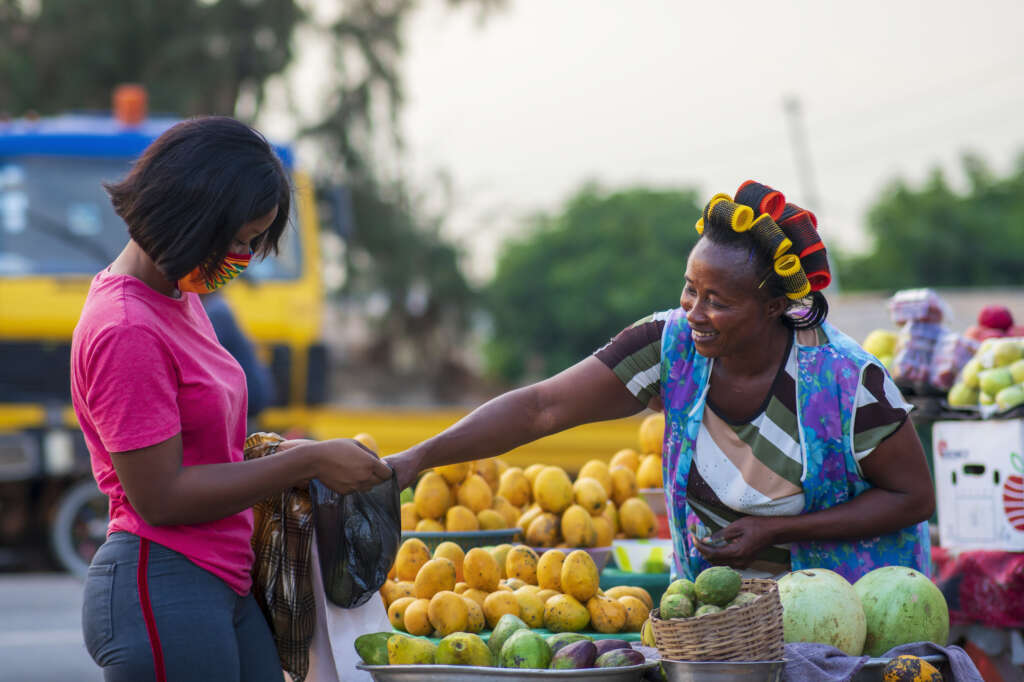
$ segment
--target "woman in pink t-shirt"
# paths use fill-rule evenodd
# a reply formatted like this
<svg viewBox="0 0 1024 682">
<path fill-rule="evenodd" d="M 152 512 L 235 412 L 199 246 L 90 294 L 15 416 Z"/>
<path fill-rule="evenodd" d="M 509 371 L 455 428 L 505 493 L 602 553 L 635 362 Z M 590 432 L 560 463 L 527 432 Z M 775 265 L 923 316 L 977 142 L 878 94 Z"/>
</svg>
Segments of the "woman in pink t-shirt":
<svg viewBox="0 0 1024 682">
<path fill-rule="evenodd" d="M 261 134 L 230 118 L 208 117 L 178 123 L 149 146 L 125 179 L 107 186 L 115 209 L 128 226 L 130 241 L 113 263 L 94 278 L 72 341 L 72 400 L 90 452 L 95 479 L 110 501 L 108 539 L 93 558 L 85 585 L 83 625 L 86 646 L 108 680 L 282 680 L 272 636 L 250 590 L 252 505 L 272 494 L 315 477 L 339 493 L 367 489 L 391 476 L 391 469 L 353 440 L 285 441 L 276 456 L 243 461 L 246 414 L 245 377 L 239 365 L 219 343 L 197 295 L 217 289 L 243 270 L 252 256 L 275 252 L 287 222 L 291 198 L 287 174 Z"/>
</svg>

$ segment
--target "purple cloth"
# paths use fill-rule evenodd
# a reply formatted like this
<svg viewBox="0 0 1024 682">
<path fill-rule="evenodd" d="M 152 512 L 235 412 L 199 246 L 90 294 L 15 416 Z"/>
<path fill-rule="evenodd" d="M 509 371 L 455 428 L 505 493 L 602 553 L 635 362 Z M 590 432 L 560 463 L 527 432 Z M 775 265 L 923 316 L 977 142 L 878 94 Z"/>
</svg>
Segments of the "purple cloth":
<svg viewBox="0 0 1024 682">
<path fill-rule="evenodd" d="M 837 649 L 828 645 L 811 643 L 791 643 L 785 645 L 786 664 L 783 677 L 785 682 L 804 682 L 810 680 L 825 682 L 846 682 L 854 678 L 868 660 L 868 656 L 849 656 Z M 965 651 L 959 646 L 940 646 L 930 642 L 917 642 L 898 646 L 885 653 L 881 658 L 891 658 L 901 655 L 927 656 L 939 654 L 947 656 L 951 673 L 944 682 L 985 682 Z M 879 680 L 882 673 L 879 668 Z"/>
<path fill-rule="evenodd" d="M 839 649 L 823 644 L 798 642 L 786 644 L 784 654 L 786 663 L 782 680 L 788 682 L 805 682 L 811 680 L 823 682 L 848 682 L 862 667 L 870 657 L 864 656 L 856 657 L 847 655 Z"/>
</svg>

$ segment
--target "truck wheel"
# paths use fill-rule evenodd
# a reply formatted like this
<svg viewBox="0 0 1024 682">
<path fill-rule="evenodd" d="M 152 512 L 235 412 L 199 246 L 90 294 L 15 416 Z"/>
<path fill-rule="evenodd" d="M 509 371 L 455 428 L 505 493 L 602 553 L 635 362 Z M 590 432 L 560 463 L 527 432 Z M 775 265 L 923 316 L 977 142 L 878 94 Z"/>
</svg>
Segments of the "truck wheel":
<svg viewBox="0 0 1024 682">
<path fill-rule="evenodd" d="M 108 523 L 108 498 L 99 491 L 95 482 L 91 479 L 86 479 L 75 484 L 64 493 L 59 504 L 54 522 L 51 529 L 51 545 L 54 555 L 66 570 L 77 577 L 84 579 L 93 556 L 101 544 L 105 541 Z"/>
</svg>

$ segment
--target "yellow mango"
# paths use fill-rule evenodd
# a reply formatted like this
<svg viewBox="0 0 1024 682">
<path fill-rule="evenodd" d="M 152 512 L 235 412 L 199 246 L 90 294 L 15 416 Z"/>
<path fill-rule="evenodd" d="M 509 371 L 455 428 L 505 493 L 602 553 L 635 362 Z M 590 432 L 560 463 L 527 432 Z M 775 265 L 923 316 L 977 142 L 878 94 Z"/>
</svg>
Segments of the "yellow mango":
<svg viewBox="0 0 1024 682">
<path fill-rule="evenodd" d="M 571 547 L 592 547 L 597 545 L 597 533 L 590 514 L 581 505 L 571 505 L 563 514 L 561 520 L 561 534 L 567 544 Z"/>
<path fill-rule="evenodd" d="M 597 631 L 605 634 L 619 632 L 626 623 L 626 607 L 618 601 L 602 595 L 595 595 L 586 603 L 592 627 Z"/>
<path fill-rule="evenodd" d="M 537 569 L 538 557 L 534 550 L 524 545 L 516 545 L 510 549 L 506 557 L 505 570 L 507 578 L 518 578 L 528 584 L 537 584 Z"/>
<path fill-rule="evenodd" d="M 515 525 L 516 526 L 526 531 L 535 518 L 536 518 L 545 511 L 537 504 L 534 504 L 520 515 Z"/>
<path fill-rule="evenodd" d="M 492 490 L 484 478 L 477 474 L 472 474 L 460 485 L 457 495 L 458 504 L 465 506 L 472 510 L 474 514 L 485 509 L 490 508 L 493 496 Z"/>
<path fill-rule="evenodd" d="M 483 613 L 482 602 L 478 602 L 474 599 L 463 596 L 467 606 L 467 620 L 466 631 L 473 633 L 480 633 L 486 626 L 486 621 Z"/>
<path fill-rule="evenodd" d="M 413 501 L 415 505 L 417 515 L 422 519 L 440 519 L 452 504 L 452 496 L 447 482 L 444 477 L 432 471 L 427 473 L 420 479 L 415 488 Z"/>
<path fill-rule="evenodd" d="M 660 456 L 651 454 L 644 457 L 636 473 L 637 484 L 640 489 L 646 489 L 663 488 L 662 464 Z"/>
<path fill-rule="evenodd" d="M 501 575 L 499 567 L 493 555 L 484 548 L 471 548 L 465 555 L 463 562 L 463 574 L 465 582 L 472 588 L 488 592 L 496 591 Z"/>
<path fill-rule="evenodd" d="M 612 484 L 609 467 L 605 462 L 598 460 L 590 460 L 583 465 L 576 479 L 585 478 L 592 478 L 598 481 L 604 488 L 606 493 L 610 498 L 612 491 Z"/>
<path fill-rule="evenodd" d="M 631 596 L 640 600 L 649 610 L 653 608 L 653 601 L 652 597 L 648 591 L 641 587 L 620 585 L 622 586 L 614 586 L 605 591 L 606 595 L 614 599 L 621 599 L 626 596 Z"/>
<path fill-rule="evenodd" d="M 414 502 L 407 502 L 402 504 L 400 508 L 401 516 L 401 530 L 414 530 L 420 519 L 417 514 Z"/>
<path fill-rule="evenodd" d="M 665 419 L 663 413 L 656 413 L 645 418 L 639 427 L 638 438 L 641 453 L 646 454 L 656 454 L 660 456 L 662 454 L 665 426 Z"/>
<path fill-rule="evenodd" d="M 505 521 L 505 528 L 513 528 L 517 526 L 517 522 L 521 514 L 519 507 L 513 505 L 500 495 L 495 495 L 492 500 L 492 509 L 500 513 Z"/>
<path fill-rule="evenodd" d="M 460 462 L 452 464 L 434 468 L 434 471 L 440 474 L 451 486 L 462 482 L 469 475 L 471 467 L 470 462 Z"/>
<path fill-rule="evenodd" d="M 544 627 L 553 632 L 579 632 L 585 629 L 589 625 L 590 619 L 588 609 L 573 596 L 566 594 L 560 594 L 550 598 L 545 602 L 544 611 Z"/>
<path fill-rule="evenodd" d="M 406 631 L 406 627 L 404 621 L 404 616 L 406 608 L 411 604 L 417 600 L 413 597 L 403 597 L 391 603 L 387 610 L 389 620 L 394 628 L 399 630 Z"/>
<path fill-rule="evenodd" d="M 541 589 L 537 594 L 538 598 L 540 598 L 542 602 L 546 604 L 549 599 L 555 596 L 562 594 L 560 591 L 553 589 Z"/>
<path fill-rule="evenodd" d="M 508 543 L 504 543 L 493 547 L 489 550 L 492 556 L 495 560 L 499 568 L 499 578 L 506 578 L 505 564 L 506 558 L 508 553 L 512 546 Z"/>
<path fill-rule="evenodd" d="M 492 494 L 497 493 L 499 483 L 498 460 L 495 458 L 476 460 L 473 464 L 472 471 L 483 479 L 487 484 L 491 490 Z"/>
<path fill-rule="evenodd" d="M 530 546 L 539 547 L 550 547 L 555 545 L 560 539 L 560 525 L 558 517 L 553 513 L 542 512 L 533 519 L 526 530 L 526 541 Z"/>
<path fill-rule="evenodd" d="M 385 605 L 389 605 L 399 599 L 405 597 L 415 596 L 414 583 L 409 581 L 386 581 L 381 590 L 381 594 L 385 601 Z"/>
<path fill-rule="evenodd" d="M 508 613 L 519 616 L 519 604 L 515 594 L 510 591 L 499 590 L 491 593 L 484 600 L 483 610 L 486 621 L 489 628 L 493 629 L 502 616 Z"/>
<path fill-rule="evenodd" d="M 465 631 L 468 623 L 468 607 L 465 600 L 453 591 L 442 591 L 435 594 L 430 600 L 428 607 L 428 618 L 435 631 L 442 637 L 455 632 Z"/>
<path fill-rule="evenodd" d="M 460 595 L 477 603 L 482 609 L 484 601 L 490 592 L 474 588 L 469 588 Z"/>
<path fill-rule="evenodd" d="M 400 547 L 395 559 L 396 575 L 400 581 L 414 581 L 421 566 L 430 560 L 431 556 L 426 544 L 418 538 L 411 538 L 404 541 Z"/>
<path fill-rule="evenodd" d="M 604 487 L 597 479 L 589 477 L 581 477 L 576 480 L 573 485 L 574 499 L 575 503 L 585 509 L 589 514 L 599 514 L 604 508 L 608 500 L 608 494 Z"/>
<path fill-rule="evenodd" d="M 459 582 L 463 581 L 463 573 L 464 551 L 456 542 L 446 541 L 439 544 L 434 551 L 433 558 L 437 558 L 441 557 L 449 559 L 454 564 L 456 572 L 456 581 Z"/>
<path fill-rule="evenodd" d="M 415 530 L 418 532 L 443 532 L 445 529 L 444 525 L 439 521 L 434 519 L 421 519 L 417 524 Z"/>
<path fill-rule="evenodd" d="M 533 485 L 533 497 L 543 510 L 551 513 L 560 514 L 572 504 L 573 498 L 572 484 L 564 470 L 558 467 L 550 466 L 544 468 L 537 476 Z"/>
<path fill-rule="evenodd" d="M 538 584 L 540 588 L 561 591 L 561 571 L 562 565 L 565 559 L 565 553 L 559 550 L 549 550 L 544 552 L 538 560 L 537 569 Z"/>
<path fill-rule="evenodd" d="M 648 504 L 643 499 L 634 497 L 627 500 L 620 506 L 619 513 L 623 532 L 630 538 L 645 538 L 652 537 L 656 531 L 656 517 Z"/>
<path fill-rule="evenodd" d="M 538 463 L 536 463 L 529 466 L 524 470 L 524 474 L 530 482 L 531 486 L 531 489 L 537 475 L 546 465 Z"/>
<path fill-rule="evenodd" d="M 530 628 L 541 628 L 544 624 L 544 602 L 535 594 L 526 590 L 527 585 L 514 592 L 519 606 L 519 616 Z"/>
<path fill-rule="evenodd" d="M 479 522 L 475 512 L 466 506 L 460 504 L 450 507 L 447 511 L 445 517 L 445 530 L 449 532 L 455 532 L 474 531 L 479 530 Z"/>
<path fill-rule="evenodd" d="M 500 513 L 493 509 L 485 509 L 476 514 L 479 529 L 484 530 L 491 530 L 504 529 L 508 527 L 505 517 Z"/>
<path fill-rule="evenodd" d="M 638 469 L 640 462 L 640 455 L 634 450 L 630 448 L 625 448 L 615 453 L 609 463 L 609 469 L 615 466 L 625 466 L 635 471 Z"/>
<path fill-rule="evenodd" d="M 611 498 L 618 507 L 621 507 L 624 502 L 628 499 L 634 497 L 638 494 L 638 489 L 636 475 L 632 470 L 621 466 L 616 466 L 610 473 L 612 484 Z"/>
<path fill-rule="evenodd" d="M 614 537 L 614 531 L 610 522 L 607 517 L 603 516 L 593 516 L 592 519 L 596 535 L 596 542 L 595 547 L 605 547 L 611 545 Z"/>
<path fill-rule="evenodd" d="M 619 532 L 619 520 L 617 508 L 615 504 L 612 500 L 609 500 L 601 514 L 603 516 L 609 521 L 613 529 L 613 535 Z"/>
<path fill-rule="evenodd" d="M 429 560 L 421 567 L 416 577 L 414 585 L 416 598 L 430 599 L 437 593 L 443 591 L 453 591 L 456 581 L 456 571 L 453 562 L 446 558 L 440 557 Z"/>
<path fill-rule="evenodd" d="M 561 589 L 564 593 L 572 596 L 584 604 L 597 593 L 599 586 L 599 576 L 596 565 L 588 553 L 583 550 L 576 550 L 569 553 L 563 562 L 560 574 Z"/>
<path fill-rule="evenodd" d="M 379 448 L 377 443 L 373 436 L 368 433 L 362 432 L 357 434 L 352 438 L 375 454 L 379 456 Z"/>
<path fill-rule="evenodd" d="M 522 506 L 531 502 L 531 484 L 529 479 L 525 475 L 522 469 L 515 467 L 510 467 L 501 475 L 497 494 L 502 496 L 515 506 Z"/>
<path fill-rule="evenodd" d="M 429 619 L 428 613 L 429 603 L 429 599 L 416 599 L 414 602 L 406 606 L 403 616 L 403 622 L 405 626 L 405 631 L 412 635 L 421 636 L 427 636 L 431 634 L 434 628 Z"/>
<path fill-rule="evenodd" d="M 627 632 L 640 632 L 644 623 L 647 619 L 649 615 L 650 609 L 643 601 L 636 597 L 627 595 L 618 598 L 617 601 L 622 604 L 625 609 L 626 613 L 625 623 L 621 629 Z"/>
</svg>

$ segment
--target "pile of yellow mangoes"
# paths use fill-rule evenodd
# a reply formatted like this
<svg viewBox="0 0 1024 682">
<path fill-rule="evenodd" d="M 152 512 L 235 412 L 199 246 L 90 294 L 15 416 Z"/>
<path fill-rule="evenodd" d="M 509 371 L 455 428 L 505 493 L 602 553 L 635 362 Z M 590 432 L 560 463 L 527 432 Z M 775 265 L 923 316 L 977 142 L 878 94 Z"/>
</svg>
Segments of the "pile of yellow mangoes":
<svg viewBox="0 0 1024 682">
<path fill-rule="evenodd" d="M 653 605 L 651 595 L 641 587 L 621 586 L 601 591 L 597 566 L 585 550 L 576 550 L 565 553 L 554 548 L 539 555 L 529 546 L 505 544 L 490 548 L 473 548 L 466 552 L 454 542 L 439 543 L 432 556 L 422 540 L 411 538 L 401 544 L 391 576 L 380 591 L 393 627 L 413 635 L 442 637 L 455 632 L 479 632 L 487 628 L 492 629 L 504 614 L 514 614 L 532 628 L 544 627 L 553 632 L 577 632 L 589 629 L 604 633 L 640 631 Z"/>
<path fill-rule="evenodd" d="M 564 548 L 609 546 L 615 537 L 644 538 L 654 536 L 656 529 L 656 519 L 649 505 L 639 494 L 640 489 L 662 488 L 661 448 L 664 418 L 658 414 L 646 418 L 640 426 L 638 438 L 643 455 L 632 449 L 619 450 L 608 462 L 596 459 L 585 462 L 574 483 L 561 467 L 534 464 L 524 469 L 509 466 L 497 458 L 438 467 L 422 476 L 416 485 L 412 500 L 401 506 L 402 529 L 420 531 L 470 531 L 520 527 L 524 530 L 526 543 L 534 547 L 559 547 Z"/>
</svg>

